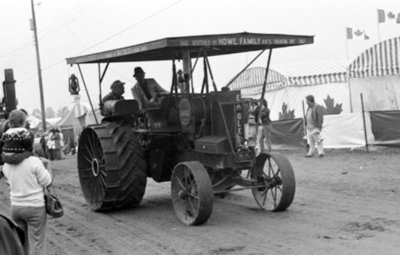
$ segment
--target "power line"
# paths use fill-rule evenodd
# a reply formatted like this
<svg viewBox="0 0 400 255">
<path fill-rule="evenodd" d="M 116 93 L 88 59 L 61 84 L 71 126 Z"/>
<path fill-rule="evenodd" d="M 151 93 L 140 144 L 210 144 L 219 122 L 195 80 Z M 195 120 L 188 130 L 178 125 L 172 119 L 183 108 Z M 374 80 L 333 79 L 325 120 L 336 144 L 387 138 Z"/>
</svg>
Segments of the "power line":
<svg viewBox="0 0 400 255">
<path fill-rule="evenodd" d="M 60 25 L 65 25 L 65 23 L 68 23 L 69 16 L 70 16 L 80 9 L 86 2 L 84 1 L 80 1 L 80 2 L 69 10 L 67 11 L 62 15 L 58 17 L 57 16 L 57 21 L 62 21 L 59 23 L 63 23 Z M 57 26 L 50 26 L 51 27 L 46 27 L 42 30 L 44 31 L 43 33 L 47 34 L 49 30 L 53 30 L 55 29 L 53 28 Z M 55 22 L 57 23 L 52 23 L 52 25 L 55 25 L 60 22 Z M 62 19 L 67 18 L 64 20 Z M 59 27 L 58 25 L 57 27 Z"/>
<path fill-rule="evenodd" d="M 0 57 L 1 58 L 3 58 L 13 54 L 14 53 L 18 52 L 24 49 L 29 46 L 33 46 L 33 40 L 32 42 L 25 44 L 20 47 L 13 50 L 1 56 Z"/>
<path fill-rule="evenodd" d="M 113 36 L 108 37 L 97 43 L 79 52 L 81 53 L 93 48 L 113 38 L 122 34 L 136 26 L 137 26 L 150 19 L 164 12 L 177 4 L 184 0 L 178 0 L 148 16 L 137 22 L 131 25 L 117 33 L 112 35 Z M 64 58 L 52 64 L 46 66 L 41 69 L 43 71 L 53 67 L 60 64 L 64 62 Z M 76 35 L 69 26 L 68 23 L 63 24 L 68 26 L 67 27 L 75 39 L 76 40 L 83 46 L 85 46 L 85 45 L 81 40 L 80 41 Z M 35 75 L 37 74 L 37 72 L 33 72 L 21 81 L 21 82 L 26 81 L 30 79 Z M 116 73 L 116 70 L 112 72 Z"/>
<path fill-rule="evenodd" d="M 133 24 L 129 26 L 117 33 L 112 35 L 93 45 L 87 48 L 80 53 L 82 53 L 97 46 L 118 36 L 136 26 L 160 14 L 174 6 L 184 0 L 178 0 L 154 13 Z"/>
<path fill-rule="evenodd" d="M 64 22 L 57 26 L 51 29 L 44 29 L 44 33 L 43 31 L 39 36 L 39 39 L 42 39 L 46 37 L 54 32 L 58 31 L 61 28 L 69 25 L 70 20 L 67 18 Z M 7 53 L 0 56 L 0 58 L 3 58 L 16 53 L 23 50 L 24 49 L 30 47 L 34 47 L 33 40 L 32 41 L 21 46 Z M 75 7 L 60 17 L 60 19 L 64 19 L 63 18 L 68 16 L 73 12 L 79 9 L 77 8 L 80 7 L 86 2 L 80 2 L 80 3 L 75 6 Z M 92 3 L 89 5 L 90 6 Z"/>
</svg>

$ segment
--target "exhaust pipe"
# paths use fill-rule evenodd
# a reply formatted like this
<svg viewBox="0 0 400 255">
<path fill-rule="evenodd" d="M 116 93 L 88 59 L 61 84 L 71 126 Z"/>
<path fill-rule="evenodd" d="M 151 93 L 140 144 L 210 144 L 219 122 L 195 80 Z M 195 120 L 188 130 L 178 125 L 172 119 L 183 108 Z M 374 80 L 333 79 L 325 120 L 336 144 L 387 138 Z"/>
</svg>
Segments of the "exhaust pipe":
<svg viewBox="0 0 400 255">
<path fill-rule="evenodd" d="M 9 113 L 13 110 L 15 110 L 17 106 L 16 92 L 15 87 L 16 80 L 14 80 L 14 78 L 13 69 L 5 69 L 4 72 L 5 76 L 5 80 L 3 82 L 3 90 L 4 96 L 2 102 L 3 109 L 4 113 L 4 117 L 7 118 Z"/>
</svg>

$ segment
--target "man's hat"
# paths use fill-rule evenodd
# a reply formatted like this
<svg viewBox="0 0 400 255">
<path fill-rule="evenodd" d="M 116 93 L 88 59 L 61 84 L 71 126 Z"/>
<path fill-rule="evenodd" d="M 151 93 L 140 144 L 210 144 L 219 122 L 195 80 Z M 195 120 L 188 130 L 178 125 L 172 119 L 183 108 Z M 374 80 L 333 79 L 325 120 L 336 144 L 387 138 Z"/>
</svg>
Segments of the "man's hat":
<svg viewBox="0 0 400 255">
<path fill-rule="evenodd" d="M 141 67 L 135 67 L 134 70 L 134 75 L 132 76 L 136 76 L 136 75 L 141 73 L 145 73 Z"/>
<path fill-rule="evenodd" d="M 112 83 L 111 88 L 112 89 L 113 89 L 120 85 L 124 85 L 126 83 L 119 81 L 121 80 L 116 80 Z"/>
</svg>

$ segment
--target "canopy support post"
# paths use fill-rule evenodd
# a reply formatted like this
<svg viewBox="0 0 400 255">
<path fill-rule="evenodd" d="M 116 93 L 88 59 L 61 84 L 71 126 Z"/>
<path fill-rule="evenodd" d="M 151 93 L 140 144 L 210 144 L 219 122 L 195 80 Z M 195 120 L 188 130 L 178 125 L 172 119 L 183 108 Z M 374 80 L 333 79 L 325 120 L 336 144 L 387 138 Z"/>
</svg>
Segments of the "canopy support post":
<svg viewBox="0 0 400 255">
<path fill-rule="evenodd" d="M 101 81 L 101 63 L 98 63 L 98 70 L 99 86 L 99 104 L 101 111 L 103 108 L 102 96 Z"/>
<path fill-rule="evenodd" d="M 205 89 L 207 94 L 209 93 L 209 91 L 208 77 L 208 73 L 206 59 L 204 56 L 203 61 L 204 76 L 203 83 L 201 91 L 201 94 L 205 93 L 204 92 Z"/>
<path fill-rule="evenodd" d="M 100 79 L 100 83 L 103 81 L 104 77 L 109 66 L 110 62 L 107 62 L 105 69 L 104 69 Z"/>
<path fill-rule="evenodd" d="M 192 93 L 196 92 L 194 91 L 193 78 L 193 73 L 195 69 L 199 59 L 202 53 L 203 49 L 200 49 L 200 50 L 197 56 L 194 64 L 191 69 L 190 75 L 191 85 L 191 89 Z"/>
<path fill-rule="evenodd" d="M 172 62 L 172 71 L 173 75 L 172 80 L 172 84 L 170 92 L 170 94 L 173 94 L 175 91 L 175 95 L 177 98 L 178 94 L 178 89 L 176 69 L 175 59 L 173 59 Z"/>
<path fill-rule="evenodd" d="M 191 59 L 190 52 L 188 51 L 183 51 L 182 53 L 183 67 L 184 81 L 185 79 L 184 85 L 185 86 L 181 88 L 181 92 L 182 94 L 186 94 L 189 93 L 190 89 L 190 76 L 192 67 L 191 63 Z"/>
<path fill-rule="evenodd" d="M 91 107 L 91 109 L 93 113 L 96 123 L 97 124 L 99 124 L 97 117 L 95 113 L 95 111 L 90 97 L 87 87 L 85 80 L 83 76 L 83 74 L 80 67 L 80 64 L 77 64 L 80 75 L 85 88 L 86 93 Z"/>
<path fill-rule="evenodd" d="M 99 84 L 99 105 L 101 110 L 103 110 L 102 93 L 102 87 L 101 85 L 107 70 L 109 65 L 109 63 L 108 61 L 102 73 L 101 71 L 101 63 L 98 63 L 98 68 Z"/>
<path fill-rule="evenodd" d="M 272 49 L 270 49 L 269 52 L 267 64 L 266 69 L 264 81 L 262 90 L 261 99 L 264 99 L 264 96 L 266 88 L 268 76 L 270 64 L 272 53 Z"/>
<path fill-rule="evenodd" d="M 225 87 L 229 87 L 243 72 L 247 70 L 249 66 L 253 64 L 264 52 L 267 49 L 263 49 L 252 61 L 248 64 L 235 76 L 225 85 Z"/>
<path fill-rule="evenodd" d="M 209 61 L 207 56 L 205 52 L 205 58 L 208 70 L 209 71 L 213 86 L 214 90 L 214 91 L 218 91 L 213 75 Z"/>
</svg>

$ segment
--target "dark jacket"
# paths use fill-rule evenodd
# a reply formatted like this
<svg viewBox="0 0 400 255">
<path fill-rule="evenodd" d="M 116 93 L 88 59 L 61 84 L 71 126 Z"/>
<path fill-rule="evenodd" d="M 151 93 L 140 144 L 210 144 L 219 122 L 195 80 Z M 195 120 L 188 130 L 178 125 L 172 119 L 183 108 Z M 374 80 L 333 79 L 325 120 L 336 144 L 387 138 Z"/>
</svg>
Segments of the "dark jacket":
<svg viewBox="0 0 400 255">
<path fill-rule="evenodd" d="M 6 217 L 0 214 L 0 254 L 4 254 L 23 255 L 25 254 L 23 247 L 25 243 L 25 234 L 23 230 L 16 225 L 13 221 Z"/>
<path fill-rule="evenodd" d="M 261 122 L 263 125 L 267 125 L 271 124 L 270 114 L 270 110 L 267 108 L 263 108 L 265 109 L 260 110 L 259 115 L 260 120 L 261 118 Z"/>
<path fill-rule="evenodd" d="M 106 101 L 113 100 L 123 100 L 124 98 L 123 96 L 119 96 L 115 94 L 112 92 L 111 92 L 108 94 L 104 97 L 103 96 L 102 102 L 105 103 Z"/>
<path fill-rule="evenodd" d="M 317 104 L 316 103 L 313 107 L 309 107 L 306 114 L 307 116 L 308 111 L 311 110 L 312 118 L 312 123 L 309 124 L 311 124 L 315 127 L 321 129 L 322 129 L 323 123 L 323 119 L 324 111 L 323 107 Z M 307 127 L 307 117 L 305 117 L 305 123 Z"/>
<path fill-rule="evenodd" d="M 260 106 L 257 106 L 254 111 L 255 122 L 258 124 L 259 122 L 259 116 Z"/>
</svg>

